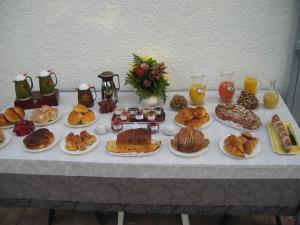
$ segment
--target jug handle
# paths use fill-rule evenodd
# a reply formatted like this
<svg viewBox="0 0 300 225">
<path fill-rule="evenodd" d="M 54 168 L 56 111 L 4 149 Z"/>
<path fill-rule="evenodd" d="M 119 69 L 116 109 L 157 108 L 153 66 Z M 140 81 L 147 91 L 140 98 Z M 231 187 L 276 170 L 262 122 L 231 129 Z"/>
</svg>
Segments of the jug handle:
<svg viewBox="0 0 300 225">
<path fill-rule="evenodd" d="M 117 74 L 112 75 L 115 76 L 118 78 L 118 88 L 116 88 L 116 90 L 120 90 L 120 88 L 119 75 Z"/>
<path fill-rule="evenodd" d="M 26 76 L 26 80 L 29 79 L 30 83 L 30 88 L 32 91 L 33 86 L 33 82 L 31 77 L 30 76 Z"/>
<path fill-rule="evenodd" d="M 94 90 L 94 95 L 95 95 L 93 99 L 93 101 L 95 101 L 97 97 L 97 95 L 95 87 L 93 87 L 93 86 L 89 88 L 92 90 Z"/>
<path fill-rule="evenodd" d="M 55 86 L 56 88 L 57 84 L 57 77 L 55 73 L 56 72 L 51 71 L 53 70 L 48 70 L 49 73 L 50 71 L 50 76 L 53 75 L 54 75 L 55 79 L 54 87 Z"/>
</svg>

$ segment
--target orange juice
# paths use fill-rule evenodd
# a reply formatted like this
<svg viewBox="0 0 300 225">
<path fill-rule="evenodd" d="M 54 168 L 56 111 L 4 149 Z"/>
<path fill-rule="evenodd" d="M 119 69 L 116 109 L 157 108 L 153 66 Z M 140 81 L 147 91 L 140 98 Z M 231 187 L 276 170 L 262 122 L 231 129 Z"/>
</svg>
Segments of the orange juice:
<svg viewBox="0 0 300 225">
<path fill-rule="evenodd" d="M 257 81 L 256 77 L 250 76 L 246 76 L 244 80 L 244 90 L 252 93 L 255 95 L 256 95 L 257 87 Z"/>
<path fill-rule="evenodd" d="M 192 83 L 189 89 L 189 95 L 193 104 L 197 106 L 202 105 L 204 101 L 206 93 L 206 85 L 202 83 L 194 83 L 193 85 Z"/>
</svg>

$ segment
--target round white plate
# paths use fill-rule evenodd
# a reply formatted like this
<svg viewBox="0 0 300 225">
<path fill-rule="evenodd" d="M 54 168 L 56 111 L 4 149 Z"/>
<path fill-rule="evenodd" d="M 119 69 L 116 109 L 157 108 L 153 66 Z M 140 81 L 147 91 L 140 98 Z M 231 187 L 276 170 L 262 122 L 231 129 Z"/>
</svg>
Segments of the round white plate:
<svg viewBox="0 0 300 225">
<path fill-rule="evenodd" d="M 9 132 L 3 131 L 4 135 L 4 140 L 1 144 L 0 142 L 0 149 L 5 147 L 9 142 L 11 140 L 12 136 Z"/>
<path fill-rule="evenodd" d="M 223 146 L 224 146 L 224 143 L 225 139 L 229 136 L 226 136 L 222 138 L 221 139 L 219 143 L 219 146 L 221 150 L 224 154 L 228 155 L 234 158 L 240 159 L 244 159 L 251 158 L 257 155 L 261 150 L 261 147 L 260 140 L 257 144 L 251 155 L 247 155 L 246 153 L 244 158 L 242 157 L 238 157 L 230 154 L 225 150 Z M 232 133 L 235 134 L 233 135 L 240 136 L 240 134 L 235 133 L 237 134 Z"/>
<path fill-rule="evenodd" d="M 223 120 L 217 117 L 219 116 L 215 115 L 216 120 L 223 124 L 236 129 L 242 131 L 254 131 L 260 128 L 261 127 L 255 128 L 257 129 L 250 130 L 245 128 L 241 125 L 237 123 L 227 120 Z"/>
<path fill-rule="evenodd" d="M 211 126 L 212 121 L 211 116 L 209 120 L 210 121 L 208 121 L 201 126 L 201 127 L 195 129 L 202 129 L 208 127 L 210 124 Z M 179 123 L 175 120 L 174 120 L 176 124 L 180 126 L 181 127 L 186 127 L 186 125 Z"/>
<path fill-rule="evenodd" d="M 0 126 L 0 128 L 7 129 L 15 127 L 14 126 L 14 124 L 10 124 L 5 126 Z"/>
<path fill-rule="evenodd" d="M 183 157 L 192 157 L 199 156 L 206 152 L 209 148 L 209 144 L 206 148 L 202 149 L 201 150 L 196 152 L 190 153 L 181 152 L 174 148 L 173 147 L 171 144 L 171 139 L 175 138 L 174 137 L 168 140 L 168 148 L 173 154 Z"/>
<path fill-rule="evenodd" d="M 88 132 L 92 135 L 95 135 L 96 136 L 96 140 L 92 145 L 88 146 L 87 146 L 86 150 L 82 151 L 81 150 L 71 151 L 66 148 L 66 144 L 65 140 L 62 141 L 60 145 L 61 150 L 65 153 L 67 154 L 74 155 L 81 155 L 89 152 L 95 149 L 99 143 L 99 138 L 95 134 Z"/>
<path fill-rule="evenodd" d="M 160 147 L 156 150 L 152 152 L 146 153 L 137 153 L 131 152 L 133 153 L 117 153 L 111 152 L 107 150 L 106 150 L 109 154 L 117 156 L 130 157 L 137 157 L 150 156 L 154 155 L 158 153 L 161 147 L 162 142 L 161 142 Z M 161 141 L 159 140 L 157 139 L 152 137 L 152 138 L 151 142 L 153 140 L 157 141 Z"/>
<path fill-rule="evenodd" d="M 42 152 L 50 149 L 55 146 L 58 142 L 59 140 L 59 136 L 57 135 L 53 132 L 52 132 L 54 135 L 54 140 L 52 144 L 44 148 L 34 150 L 30 149 L 28 149 L 24 144 L 22 139 L 22 144 L 21 144 L 23 149 L 27 152 L 34 153 Z"/>
<path fill-rule="evenodd" d="M 44 124 L 41 124 L 34 122 L 35 126 L 46 126 L 52 124 L 56 122 L 62 118 L 62 113 L 59 111 L 58 115 L 56 119 Z"/>
<path fill-rule="evenodd" d="M 89 126 L 93 124 L 97 121 L 98 117 L 98 115 L 94 110 L 90 109 L 92 112 L 93 110 L 93 112 L 95 116 L 95 120 L 88 124 L 84 124 L 72 125 L 68 123 L 68 117 L 70 112 L 69 112 L 67 117 L 65 121 L 65 125 L 70 127 L 77 128 L 81 128 Z"/>
</svg>

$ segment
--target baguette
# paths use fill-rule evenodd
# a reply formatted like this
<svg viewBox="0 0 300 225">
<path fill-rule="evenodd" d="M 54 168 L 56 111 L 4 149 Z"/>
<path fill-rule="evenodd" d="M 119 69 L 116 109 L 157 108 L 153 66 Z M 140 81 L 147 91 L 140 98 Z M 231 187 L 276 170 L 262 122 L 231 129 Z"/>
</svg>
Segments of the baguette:
<svg viewBox="0 0 300 225">
<path fill-rule="evenodd" d="M 272 125 L 275 131 L 279 138 L 281 145 L 286 153 L 288 153 L 290 152 L 292 147 L 292 143 L 287 130 L 277 114 L 275 114 L 272 118 Z"/>
</svg>

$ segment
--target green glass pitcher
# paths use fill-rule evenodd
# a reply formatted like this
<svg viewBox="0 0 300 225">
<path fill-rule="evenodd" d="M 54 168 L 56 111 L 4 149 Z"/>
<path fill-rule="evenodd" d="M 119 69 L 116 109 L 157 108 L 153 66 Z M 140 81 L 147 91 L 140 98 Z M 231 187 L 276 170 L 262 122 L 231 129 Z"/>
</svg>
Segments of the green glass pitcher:
<svg viewBox="0 0 300 225">
<path fill-rule="evenodd" d="M 39 83 L 40 91 L 41 95 L 46 96 L 47 96 L 51 95 L 55 93 L 55 88 L 57 84 L 57 77 L 55 73 L 51 70 L 47 70 L 49 71 L 42 71 L 40 72 L 40 76 L 37 76 L 38 80 L 39 78 Z M 51 75 L 54 75 L 55 81 L 55 83 L 53 80 Z"/>
<path fill-rule="evenodd" d="M 32 91 L 33 85 L 32 78 L 25 73 L 26 74 L 21 75 L 17 75 L 15 80 L 13 82 L 15 85 L 15 91 L 17 100 L 23 101 L 26 100 L 30 99 L 32 96 Z"/>
</svg>

